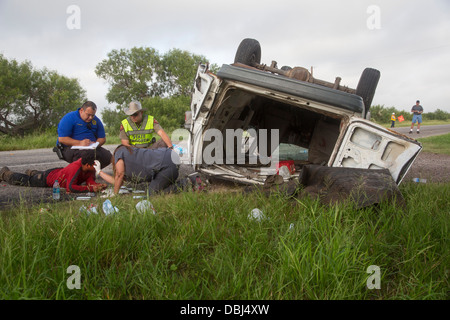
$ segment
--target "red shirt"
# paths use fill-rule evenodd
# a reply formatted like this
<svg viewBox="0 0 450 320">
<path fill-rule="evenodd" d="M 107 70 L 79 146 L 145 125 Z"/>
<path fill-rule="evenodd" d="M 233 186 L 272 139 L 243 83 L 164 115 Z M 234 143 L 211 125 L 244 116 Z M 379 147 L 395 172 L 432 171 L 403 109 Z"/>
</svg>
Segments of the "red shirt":
<svg viewBox="0 0 450 320">
<path fill-rule="evenodd" d="M 95 181 L 95 171 L 82 172 L 82 167 L 81 158 L 76 161 L 70 164 L 64 168 L 59 168 L 52 171 L 48 174 L 46 182 L 48 187 L 52 187 L 55 181 L 58 180 L 61 188 L 65 188 L 67 192 L 81 193 L 82 192 L 93 191 L 93 186 L 98 184 Z M 85 182 L 86 182 L 86 185 L 80 185 Z"/>
</svg>

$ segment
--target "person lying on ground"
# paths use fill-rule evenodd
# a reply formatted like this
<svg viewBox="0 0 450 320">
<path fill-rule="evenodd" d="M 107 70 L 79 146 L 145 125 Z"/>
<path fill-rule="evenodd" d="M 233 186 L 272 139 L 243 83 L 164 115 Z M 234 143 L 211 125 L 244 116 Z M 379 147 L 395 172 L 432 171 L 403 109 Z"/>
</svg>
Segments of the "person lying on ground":
<svg viewBox="0 0 450 320">
<path fill-rule="evenodd" d="M 87 150 L 82 153 L 82 157 L 63 168 L 55 168 L 44 171 L 31 170 L 27 170 L 25 174 L 11 171 L 8 167 L 3 167 L 0 171 L 0 181 L 3 180 L 12 185 L 35 187 L 52 187 L 55 181 L 58 180 L 60 187 L 65 188 L 67 193 L 98 192 L 106 188 L 107 184 L 96 183 L 95 178 L 95 170 L 94 166 L 95 156 L 93 150 L 87 151 Z"/>
<path fill-rule="evenodd" d="M 121 187 L 125 181 L 136 183 L 148 183 L 148 187 L 149 195 L 161 191 L 167 192 L 170 191 L 175 191 L 175 183 L 179 175 L 178 165 L 180 162 L 177 154 L 170 149 L 166 148 L 150 149 L 133 147 L 131 146 L 119 145 L 115 150 L 112 157 L 113 171 L 114 177 L 102 171 L 98 162 L 94 166 L 97 173 L 102 179 L 114 186 L 114 193 L 118 194 Z"/>
</svg>

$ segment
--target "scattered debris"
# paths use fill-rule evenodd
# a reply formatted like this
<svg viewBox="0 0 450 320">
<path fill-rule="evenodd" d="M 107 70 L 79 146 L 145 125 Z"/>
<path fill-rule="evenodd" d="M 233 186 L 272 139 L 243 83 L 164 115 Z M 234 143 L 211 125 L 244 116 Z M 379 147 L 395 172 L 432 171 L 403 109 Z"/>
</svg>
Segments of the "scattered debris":
<svg viewBox="0 0 450 320">
<path fill-rule="evenodd" d="M 75 198 L 77 199 L 75 200 L 89 200 L 92 198 L 89 196 L 80 196 Z"/>
<path fill-rule="evenodd" d="M 105 214 L 106 215 L 117 213 L 119 212 L 119 209 L 117 207 L 113 207 L 113 206 L 110 200 L 108 199 L 106 200 L 105 200 L 102 207 Z"/>
<path fill-rule="evenodd" d="M 91 203 L 88 207 L 84 206 L 84 205 L 80 207 L 79 211 L 81 212 L 85 212 L 87 215 L 94 214 L 98 214 L 97 206 L 96 205 Z"/>
<path fill-rule="evenodd" d="M 148 213 L 156 214 L 156 212 L 151 202 L 147 200 L 142 200 L 136 204 L 136 209 L 139 213 L 143 214 Z"/>
<path fill-rule="evenodd" d="M 248 217 L 250 220 L 254 220 L 259 222 L 266 219 L 265 215 L 263 213 L 260 209 L 256 208 L 252 210 L 248 216 Z"/>
</svg>

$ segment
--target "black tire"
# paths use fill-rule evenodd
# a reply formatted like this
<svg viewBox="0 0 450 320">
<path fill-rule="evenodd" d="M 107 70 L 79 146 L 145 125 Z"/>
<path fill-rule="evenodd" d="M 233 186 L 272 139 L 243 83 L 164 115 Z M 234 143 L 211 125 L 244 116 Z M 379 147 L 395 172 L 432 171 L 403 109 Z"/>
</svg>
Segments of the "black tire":
<svg viewBox="0 0 450 320">
<path fill-rule="evenodd" d="M 361 96 L 364 102 L 365 110 L 364 118 L 365 117 L 371 106 L 372 101 L 377 87 L 380 76 L 380 71 L 372 68 L 366 68 L 363 72 L 360 78 L 358 85 L 356 89 L 356 95 Z"/>
<path fill-rule="evenodd" d="M 261 49 L 260 45 L 258 41 L 254 39 L 247 38 L 242 40 L 238 48 L 235 56 L 234 63 L 239 63 L 251 66 L 254 66 L 255 63 L 260 64 L 261 58 Z"/>
</svg>

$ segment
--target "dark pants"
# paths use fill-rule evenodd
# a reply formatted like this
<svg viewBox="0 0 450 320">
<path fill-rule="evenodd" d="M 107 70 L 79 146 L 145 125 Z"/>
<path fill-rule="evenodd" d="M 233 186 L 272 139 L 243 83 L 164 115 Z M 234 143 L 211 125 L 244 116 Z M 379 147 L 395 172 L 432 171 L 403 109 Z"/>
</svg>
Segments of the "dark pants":
<svg viewBox="0 0 450 320">
<path fill-rule="evenodd" d="M 166 148 L 168 147 L 165 142 L 161 139 L 152 144 L 147 148 L 151 149 Z"/>
<path fill-rule="evenodd" d="M 95 152 L 95 159 L 99 161 L 102 169 L 109 165 L 111 162 L 112 155 L 110 151 L 102 147 L 99 147 L 94 150 Z M 71 149 L 71 147 L 64 147 L 63 151 L 62 149 L 62 154 L 66 162 L 71 163 L 77 160 L 82 157 L 81 153 L 84 149 Z"/>
<path fill-rule="evenodd" d="M 171 191 L 170 187 L 174 186 L 174 184 L 178 177 L 179 173 L 177 165 L 173 163 L 171 157 L 171 153 L 168 151 L 164 157 L 163 164 L 163 168 L 155 174 L 148 186 L 149 194 L 161 191 Z"/>
<path fill-rule="evenodd" d="M 46 180 L 48 175 L 51 171 L 55 170 L 55 168 L 44 171 L 39 171 L 31 177 L 25 174 L 14 172 L 7 180 L 8 183 L 12 185 L 24 186 L 35 187 L 48 187 Z"/>
<path fill-rule="evenodd" d="M 392 121 L 391 128 L 394 128 L 395 126 L 395 121 Z"/>
</svg>

